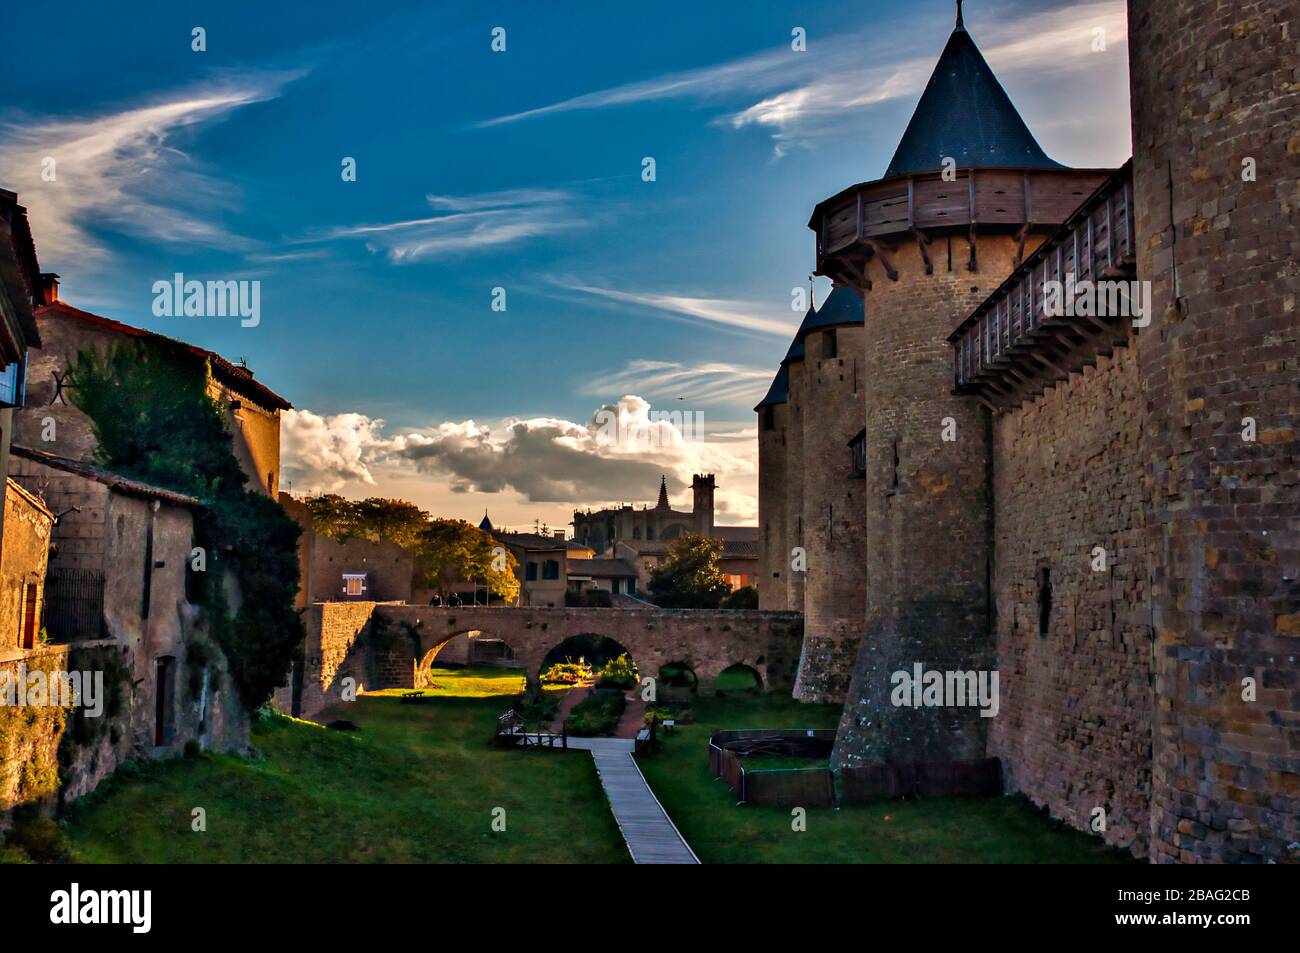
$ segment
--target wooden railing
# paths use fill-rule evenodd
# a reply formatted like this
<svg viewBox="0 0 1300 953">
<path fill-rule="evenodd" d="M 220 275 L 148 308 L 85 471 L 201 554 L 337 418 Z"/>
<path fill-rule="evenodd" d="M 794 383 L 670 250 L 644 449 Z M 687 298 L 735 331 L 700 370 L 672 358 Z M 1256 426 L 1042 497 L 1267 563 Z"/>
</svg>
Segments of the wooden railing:
<svg viewBox="0 0 1300 953">
<path fill-rule="evenodd" d="M 953 349 L 954 375 L 957 391 L 968 391 L 984 380 L 999 380 L 1012 358 L 1036 347 L 1050 329 L 1069 326 L 1045 312 L 1048 282 L 1064 287 L 1071 279 L 1075 282 L 1122 281 L 1134 276 L 1135 238 L 1131 165 L 1126 165 L 1093 193 L 1053 236 L 1036 249 L 988 299 L 984 302 L 948 337 Z M 1041 363 L 1051 366 L 1046 357 Z"/>
</svg>

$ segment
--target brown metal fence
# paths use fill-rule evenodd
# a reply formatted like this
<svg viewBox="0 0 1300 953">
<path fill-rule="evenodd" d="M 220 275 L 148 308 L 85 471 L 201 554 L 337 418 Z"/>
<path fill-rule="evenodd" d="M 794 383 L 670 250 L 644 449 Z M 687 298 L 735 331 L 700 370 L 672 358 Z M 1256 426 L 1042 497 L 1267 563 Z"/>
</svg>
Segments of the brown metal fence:
<svg viewBox="0 0 1300 953">
<path fill-rule="evenodd" d="M 745 766 L 745 756 L 768 755 L 828 757 L 836 735 L 834 730 L 802 729 L 715 730 L 709 742 L 710 771 L 735 793 L 739 803 L 769 806 L 829 807 L 835 805 L 835 782 L 829 767 L 752 769 Z"/>
</svg>

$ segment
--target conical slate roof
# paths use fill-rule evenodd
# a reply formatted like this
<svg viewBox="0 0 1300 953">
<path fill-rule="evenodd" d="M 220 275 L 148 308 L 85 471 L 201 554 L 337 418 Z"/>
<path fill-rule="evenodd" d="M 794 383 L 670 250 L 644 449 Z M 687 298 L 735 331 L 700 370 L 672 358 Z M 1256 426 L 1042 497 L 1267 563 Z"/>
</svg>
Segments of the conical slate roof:
<svg viewBox="0 0 1300 953">
<path fill-rule="evenodd" d="M 1044 153 L 959 19 L 907 126 L 884 178 L 939 169 L 946 157 L 951 157 L 959 168 L 998 167 L 1064 168 Z"/>
<path fill-rule="evenodd" d="M 486 509 L 484 516 L 479 524 L 479 529 L 489 533 L 494 531 L 494 527 L 489 518 Z"/>
<path fill-rule="evenodd" d="M 789 394 L 789 373 L 788 368 L 784 362 L 777 372 L 765 397 L 754 408 L 755 412 L 765 406 L 787 403 Z"/>
<path fill-rule="evenodd" d="M 800 357 L 803 353 L 802 340 L 812 331 L 843 325 L 864 323 L 864 309 L 862 297 L 849 286 L 843 285 L 834 287 L 821 308 L 814 313 L 810 309 L 797 333 L 797 339 L 800 343 Z"/>
</svg>

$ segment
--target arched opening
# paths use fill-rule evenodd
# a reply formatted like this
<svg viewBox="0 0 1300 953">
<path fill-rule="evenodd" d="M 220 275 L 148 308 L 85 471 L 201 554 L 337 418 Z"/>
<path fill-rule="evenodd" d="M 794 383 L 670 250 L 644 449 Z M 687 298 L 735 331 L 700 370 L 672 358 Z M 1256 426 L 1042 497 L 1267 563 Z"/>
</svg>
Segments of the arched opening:
<svg viewBox="0 0 1300 953">
<path fill-rule="evenodd" d="M 715 681 L 715 691 L 719 694 L 756 693 L 762 690 L 762 680 L 757 670 L 743 663 L 736 663 L 721 671 Z"/>
<path fill-rule="evenodd" d="M 634 738 L 643 721 L 645 707 L 638 691 L 639 672 L 630 652 L 618 640 L 595 634 L 583 634 L 567 638 L 548 652 L 543 660 L 539 675 L 544 695 L 557 699 L 555 721 L 561 723 L 567 735 L 577 737 L 614 736 Z"/>
<path fill-rule="evenodd" d="M 429 649 L 417 663 L 415 674 L 415 687 L 429 694 L 457 697 L 480 697 L 517 694 L 523 690 L 526 672 L 508 642 L 482 630 L 469 630 L 457 634 Z"/>
<path fill-rule="evenodd" d="M 698 677 L 688 662 L 679 660 L 667 663 L 661 666 L 657 678 L 657 693 L 662 699 L 675 695 L 694 695 L 698 689 Z"/>
<path fill-rule="evenodd" d="M 544 658 L 539 673 L 542 684 L 572 685 L 606 682 L 602 687 L 614 687 L 614 681 L 627 682 L 629 669 L 633 677 L 629 688 L 635 684 L 636 665 L 629 651 L 619 642 L 611 638 L 595 634 L 584 634 L 569 637 L 550 650 Z"/>
</svg>

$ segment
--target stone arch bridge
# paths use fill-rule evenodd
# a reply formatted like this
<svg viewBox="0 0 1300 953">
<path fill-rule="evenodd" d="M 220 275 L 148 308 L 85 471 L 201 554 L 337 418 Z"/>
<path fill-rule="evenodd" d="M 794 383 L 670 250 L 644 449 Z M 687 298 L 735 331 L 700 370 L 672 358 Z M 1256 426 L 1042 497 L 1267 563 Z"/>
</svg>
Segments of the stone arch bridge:
<svg viewBox="0 0 1300 953">
<path fill-rule="evenodd" d="M 310 717 L 342 698 L 343 678 L 350 677 L 367 690 L 414 687 L 417 669 L 455 636 L 472 633 L 506 642 L 530 684 L 535 684 L 546 654 L 572 636 L 606 636 L 623 645 L 643 673 L 656 674 L 665 664 L 683 663 L 694 671 L 701 692 L 710 690 L 718 674 L 736 663 L 748 666 L 758 674 L 763 691 L 790 691 L 802 644 L 803 620 L 801 613 L 757 611 L 508 607 L 438 607 L 366 602 L 315 603 L 305 612 L 306 641 L 290 685 L 276 694 L 277 707 Z"/>
</svg>

